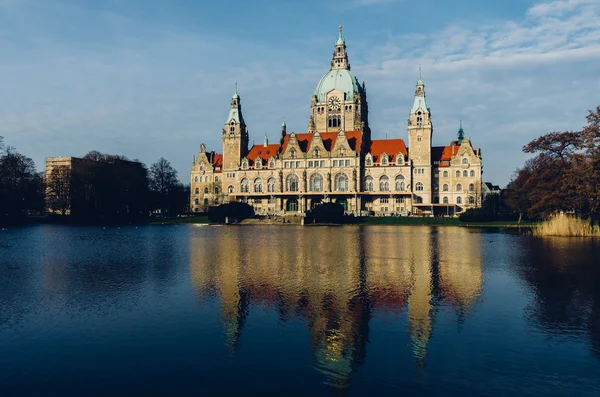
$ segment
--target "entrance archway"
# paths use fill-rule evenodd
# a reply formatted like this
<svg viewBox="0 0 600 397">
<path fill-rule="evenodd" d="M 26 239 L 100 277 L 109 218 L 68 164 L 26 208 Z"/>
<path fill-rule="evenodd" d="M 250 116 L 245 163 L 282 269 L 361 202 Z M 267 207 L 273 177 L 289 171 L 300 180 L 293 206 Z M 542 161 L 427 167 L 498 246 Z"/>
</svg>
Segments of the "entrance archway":
<svg viewBox="0 0 600 397">
<path fill-rule="evenodd" d="M 293 212 L 297 212 L 298 210 L 298 200 L 296 199 L 288 199 L 286 205 L 286 211 Z"/>
<path fill-rule="evenodd" d="M 336 200 L 336 203 L 341 204 L 344 209 L 344 211 L 348 211 L 348 203 L 347 199 L 343 198 L 341 198 Z"/>
<path fill-rule="evenodd" d="M 316 198 L 311 200 L 311 209 L 313 209 L 322 204 L 322 200 L 320 198 Z"/>
</svg>

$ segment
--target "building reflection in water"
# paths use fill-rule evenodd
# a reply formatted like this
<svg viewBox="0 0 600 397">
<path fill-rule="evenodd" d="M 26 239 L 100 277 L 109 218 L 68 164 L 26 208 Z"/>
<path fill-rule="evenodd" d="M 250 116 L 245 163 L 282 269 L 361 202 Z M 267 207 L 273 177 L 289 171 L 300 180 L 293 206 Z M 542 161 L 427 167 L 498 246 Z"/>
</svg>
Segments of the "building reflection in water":
<svg viewBox="0 0 600 397">
<path fill-rule="evenodd" d="M 435 314 L 441 306 L 453 307 L 461 318 L 481 295 L 482 281 L 480 234 L 462 228 L 340 227 L 269 228 L 265 227 L 226 227 L 211 237 L 191 238 L 191 276 L 201 298 L 218 297 L 221 305 L 221 318 L 229 350 L 235 354 L 250 308 L 255 304 L 276 306 L 282 324 L 292 317 L 302 317 L 310 329 L 312 350 L 316 363 L 315 368 L 325 375 L 326 383 L 345 389 L 353 371 L 365 362 L 369 337 L 369 322 L 375 314 L 389 312 L 400 314 L 406 310 L 415 365 L 424 367 L 429 342 L 435 325 Z"/>
</svg>

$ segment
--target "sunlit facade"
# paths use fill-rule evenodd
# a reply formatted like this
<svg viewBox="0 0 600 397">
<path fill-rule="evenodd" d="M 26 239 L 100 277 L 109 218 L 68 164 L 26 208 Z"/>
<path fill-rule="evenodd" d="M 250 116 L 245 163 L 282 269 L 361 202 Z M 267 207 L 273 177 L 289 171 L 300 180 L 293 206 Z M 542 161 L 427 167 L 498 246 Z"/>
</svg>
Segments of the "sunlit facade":
<svg viewBox="0 0 600 397">
<path fill-rule="evenodd" d="M 340 27 L 329 70 L 317 84 L 310 102 L 310 114 L 306 132 L 288 132 L 284 120 L 279 141 L 271 145 L 266 138 L 263 143 L 249 147 L 249 136 L 242 112 L 241 98 L 237 91 L 232 97 L 228 116 L 222 134 L 222 154 L 207 151 L 203 144 L 192 163 L 190 208 L 196 212 L 205 211 L 208 207 L 231 201 L 242 201 L 253 205 L 258 214 L 302 213 L 324 202 L 336 202 L 342 205 L 347 213 L 376 215 L 441 214 L 453 215 L 466 209 L 482 205 L 482 154 L 465 135 L 461 124 L 456 139 L 447 146 L 432 146 L 433 132 L 431 109 L 427 106 L 424 81 L 420 76 L 415 86 L 413 104 L 408 113 L 408 145 L 401 139 L 372 139 L 368 116 L 367 92 L 364 81 L 361 85 L 351 71 L 345 40 Z"/>
</svg>

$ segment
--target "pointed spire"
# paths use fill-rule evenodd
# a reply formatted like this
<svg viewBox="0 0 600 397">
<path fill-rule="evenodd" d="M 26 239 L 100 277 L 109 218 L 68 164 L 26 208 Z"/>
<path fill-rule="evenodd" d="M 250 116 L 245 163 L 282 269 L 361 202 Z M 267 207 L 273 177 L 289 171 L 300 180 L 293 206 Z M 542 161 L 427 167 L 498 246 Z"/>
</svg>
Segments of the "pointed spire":
<svg viewBox="0 0 600 397">
<path fill-rule="evenodd" d="M 283 117 L 282 126 L 282 127 L 286 127 L 285 117 Z"/>
<path fill-rule="evenodd" d="M 333 56 L 331 62 L 331 69 L 343 69 L 350 70 L 350 66 L 347 55 L 346 49 L 345 40 L 342 33 L 342 25 L 339 26 L 339 31 L 337 40 L 335 44 Z"/>
<path fill-rule="evenodd" d="M 239 99 L 238 89 L 238 85 L 236 81 L 235 84 L 235 90 L 234 94 L 232 98 L 237 99 Z"/>
<path fill-rule="evenodd" d="M 457 139 L 459 145 L 463 143 L 462 142 L 464 138 L 464 131 L 462 125 L 462 120 L 460 120 L 460 125 L 457 136 L 458 137 L 458 141 Z"/>
<path fill-rule="evenodd" d="M 336 45 L 343 45 L 345 44 L 345 40 L 342 33 L 342 26 L 340 23 L 339 27 L 339 31 L 338 36 L 336 43 Z"/>
<path fill-rule="evenodd" d="M 420 64 L 419 67 L 419 77 L 417 81 L 417 85 L 424 85 L 424 83 L 422 77 L 422 68 Z"/>
</svg>

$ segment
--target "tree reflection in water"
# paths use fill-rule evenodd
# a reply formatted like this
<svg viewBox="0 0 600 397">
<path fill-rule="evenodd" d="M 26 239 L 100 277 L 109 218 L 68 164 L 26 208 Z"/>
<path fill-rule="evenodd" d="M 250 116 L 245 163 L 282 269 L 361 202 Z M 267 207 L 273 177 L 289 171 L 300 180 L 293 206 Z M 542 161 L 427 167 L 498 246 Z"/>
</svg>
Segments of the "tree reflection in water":
<svg viewBox="0 0 600 397">
<path fill-rule="evenodd" d="M 338 388 L 347 388 L 353 372 L 366 361 L 369 338 L 369 324 L 375 314 L 390 312 L 399 314 L 406 310 L 414 360 L 417 367 L 424 367 L 437 309 L 442 306 L 455 308 L 458 318 L 468 315 L 469 309 L 481 296 L 483 279 L 481 265 L 481 234 L 462 228 L 419 228 L 383 227 L 372 229 L 367 227 L 321 228 L 255 228 L 231 227 L 222 230 L 217 238 L 191 238 L 190 244 L 192 280 L 201 299 L 208 299 L 215 295 L 220 299 L 222 321 L 228 347 L 233 354 L 239 348 L 244 324 L 253 305 L 276 306 L 282 325 L 294 316 L 303 319 L 310 330 L 315 369 L 324 375 L 324 382 Z"/>
</svg>

